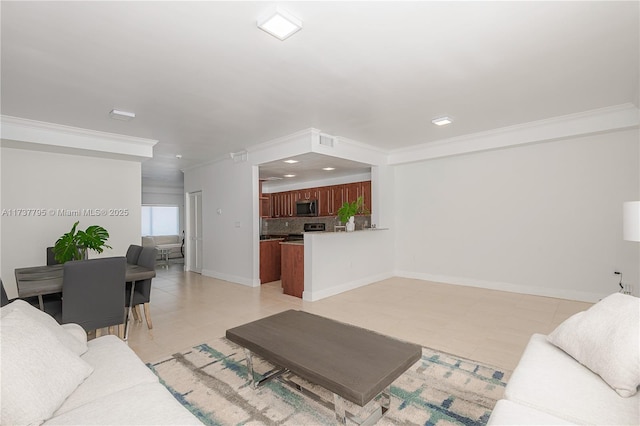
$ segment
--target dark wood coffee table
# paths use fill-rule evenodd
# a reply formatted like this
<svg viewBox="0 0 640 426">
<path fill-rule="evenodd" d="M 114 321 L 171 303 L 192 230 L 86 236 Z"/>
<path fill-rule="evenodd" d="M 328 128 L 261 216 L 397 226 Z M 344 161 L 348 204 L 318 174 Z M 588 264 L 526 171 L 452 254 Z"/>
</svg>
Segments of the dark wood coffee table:
<svg viewBox="0 0 640 426">
<path fill-rule="evenodd" d="M 381 394 L 380 407 L 366 419 L 365 423 L 374 422 L 388 410 L 390 402 L 390 384 L 421 358 L 421 346 L 395 339 L 381 334 L 302 311 L 289 310 L 226 331 L 227 339 L 245 348 L 250 379 L 254 388 L 271 379 L 290 372 L 307 381 L 325 388 L 334 394 L 334 402 L 327 404 L 335 410 L 337 422 L 346 424 L 345 399 L 363 407 Z M 281 369 L 272 375 L 256 382 L 253 375 L 252 352 Z M 296 384 L 296 389 L 308 393 L 308 389 L 302 389 Z"/>
</svg>

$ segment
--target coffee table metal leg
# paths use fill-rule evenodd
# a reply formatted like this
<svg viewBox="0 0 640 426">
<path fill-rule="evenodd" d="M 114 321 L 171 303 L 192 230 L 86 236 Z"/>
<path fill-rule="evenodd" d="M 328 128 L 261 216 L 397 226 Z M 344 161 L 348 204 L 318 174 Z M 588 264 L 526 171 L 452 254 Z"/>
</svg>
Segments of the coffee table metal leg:
<svg viewBox="0 0 640 426">
<path fill-rule="evenodd" d="M 351 413 L 346 411 L 346 400 L 342 397 L 334 393 L 333 396 L 333 405 L 330 400 L 326 400 L 314 392 L 289 379 L 282 376 L 290 371 L 286 369 L 281 369 L 258 381 L 255 381 L 253 365 L 252 353 L 249 349 L 244 348 L 247 365 L 247 371 L 253 390 L 267 382 L 275 378 L 279 377 L 283 384 L 285 384 L 297 390 L 304 395 L 310 397 L 315 401 L 330 409 L 334 409 L 337 424 L 342 425 L 347 425 L 347 417 L 350 417 L 356 424 L 363 425 L 373 425 L 390 409 L 391 395 L 391 385 L 387 386 L 379 395 L 379 407 L 372 412 L 362 422 L 355 419 Z"/>
<path fill-rule="evenodd" d="M 244 348 L 246 358 L 249 380 L 250 378 L 252 388 L 256 390 L 257 386 L 256 382 L 254 378 L 254 374 L 252 358 L 252 354 L 250 350 L 245 348 L 245 350 Z"/>
<path fill-rule="evenodd" d="M 258 387 L 263 385 L 267 382 L 274 379 L 279 377 L 289 371 L 286 369 L 280 369 L 274 372 L 270 375 L 263 378 L 257 381 L 255 380 L 254 375 L 253 363 L 252 358 L 252 354 L 250 350 L 245 348 L 244 350 L 245 352 L 247 363 L 248 373 L 253 389 L 257 389 Z"/>
<path fill-rule="evenodd" d="M 389 410 L 391 401 L 391 387 L 390 385 L 384 389 L 381 393 L 381 398 L 380 402 L 381 408 L 381 415 L 384 416 L 385 412 Z"/>
<path fill-rule="evenodd" d="M 334 409 L 336 418 L 336 422 L 339 424 L 346 425 L 347 421 L 346 413 L 345 408 L 345 403 L 344 399 L 340 396 L 334 393 Z"/>
</svg>

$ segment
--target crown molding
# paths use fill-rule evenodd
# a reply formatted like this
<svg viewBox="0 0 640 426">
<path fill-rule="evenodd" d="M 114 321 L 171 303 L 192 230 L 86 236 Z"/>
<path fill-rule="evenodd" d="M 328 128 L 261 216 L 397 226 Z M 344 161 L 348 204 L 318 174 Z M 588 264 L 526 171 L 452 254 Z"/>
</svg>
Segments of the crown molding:
<svg viewBox="0 0 640 426">
<path fill-rule="evenodd" d="M 544 142 L 592 134 L 626 129 L 637 128 L 640 124 L 640 111 L 635 105 L 628 103 L 526 123 L 458 137 L 441 140 L 391 151 L 388 157 L 389 164 L 394 165 L 450 156 L 535 143 Z"/>
<path fill-rule="evenodd" d="M 83 155 L 134 160 L 140 161 L 144 159 L 153 157 L 153 147 L 158 141 L 154 140 L 86 129 L 10 116 L 2 115 L 0 119 L 0 136 L 3 146 L 15 148 Z"/>
</svg>

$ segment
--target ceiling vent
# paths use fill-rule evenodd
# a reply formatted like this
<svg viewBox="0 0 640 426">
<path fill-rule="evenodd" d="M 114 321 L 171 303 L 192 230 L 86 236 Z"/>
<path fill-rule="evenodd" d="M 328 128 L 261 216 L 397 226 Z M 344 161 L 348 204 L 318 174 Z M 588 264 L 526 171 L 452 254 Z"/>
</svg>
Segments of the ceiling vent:
<svg viewBox="0 0 640 426">
<path fill-rule="evenodd" d="M 235 162 L 243 162 L 248 160 L 248 152 L 246 151 L 238 151 L 240 152 L 230 153 L 230 158 Z"/>
<path fill-rule="evenodd" d="M 322 134 L 321 132 L 319 141 L 320 145 L 321 145 L 333 148 L 334 146 L 334 137 L 327 134 Z"/>
</svg>

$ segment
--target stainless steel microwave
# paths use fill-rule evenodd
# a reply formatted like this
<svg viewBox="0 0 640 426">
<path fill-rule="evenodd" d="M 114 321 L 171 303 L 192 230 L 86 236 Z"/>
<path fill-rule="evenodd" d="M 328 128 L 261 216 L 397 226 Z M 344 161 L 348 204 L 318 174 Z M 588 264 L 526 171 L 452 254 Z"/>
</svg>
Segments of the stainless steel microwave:
<svg viewBox="0 0 640 426">
<path fill-rule="evenodd" d="M 318 216 L 317 200 L 297 200 L 296 203 L 296 216 L 303 217 Z"/>
</svg>

